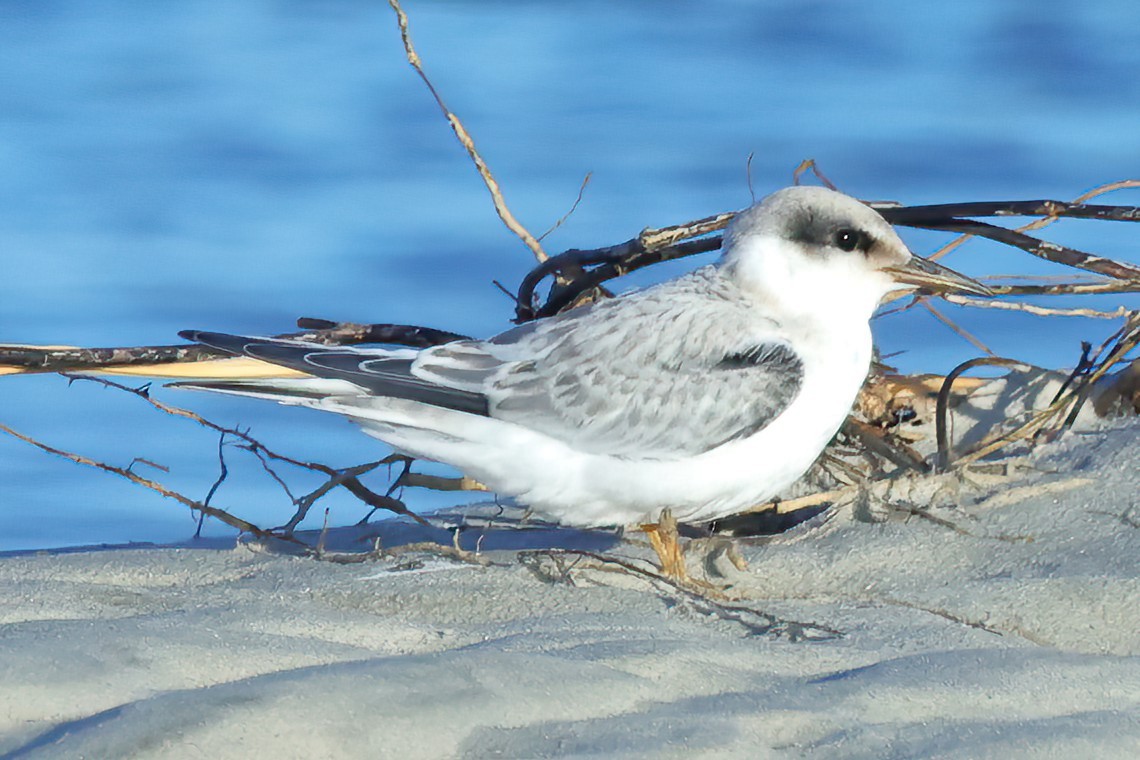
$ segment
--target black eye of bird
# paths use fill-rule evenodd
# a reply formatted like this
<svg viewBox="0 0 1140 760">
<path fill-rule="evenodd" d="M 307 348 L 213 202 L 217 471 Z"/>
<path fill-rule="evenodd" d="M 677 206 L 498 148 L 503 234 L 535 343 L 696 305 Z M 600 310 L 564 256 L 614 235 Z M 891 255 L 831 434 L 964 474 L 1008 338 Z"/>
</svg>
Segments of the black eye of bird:
<svg viewBox="0 0 1140 760">
<path fill-rule="evenodd" d="M 843 228 L 835 232 L 833 239 L 834 245 L 843 251 L 850 252 L 858 249 L 866 251 L 869 248 L 870 240 L 868 235 L 862 231 L 851 228 Z"/>
</svg>

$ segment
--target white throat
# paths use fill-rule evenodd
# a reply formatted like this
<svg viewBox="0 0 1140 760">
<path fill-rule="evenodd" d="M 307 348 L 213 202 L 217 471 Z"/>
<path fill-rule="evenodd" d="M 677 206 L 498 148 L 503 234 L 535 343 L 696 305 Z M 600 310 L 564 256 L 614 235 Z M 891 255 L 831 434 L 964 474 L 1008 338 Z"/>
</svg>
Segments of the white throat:
<svg viewBox="0 0 1140 760">
<path fill-rule="evenodd" d="M 866 324 L 882 298 L 893 286 L 889 276 L 868 266 L 863 256 L 857 253 L 841 256 L 815 256 L 798 243 L 774 236 L 748 238 L 741 241 L 726 254 L 722 265 L 743 291 L 772 308 L 773 313 L 784 314 L 795 320 L 805 320 L 814 324 L 826 323 L 832 330 L 841 322 L 857 321 Z"/>
</svg>

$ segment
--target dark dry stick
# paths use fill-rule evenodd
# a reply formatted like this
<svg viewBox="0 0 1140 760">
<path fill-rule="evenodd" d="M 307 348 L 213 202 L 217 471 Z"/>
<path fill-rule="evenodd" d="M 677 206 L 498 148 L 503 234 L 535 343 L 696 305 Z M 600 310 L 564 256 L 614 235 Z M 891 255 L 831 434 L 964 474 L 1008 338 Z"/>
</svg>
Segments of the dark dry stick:
<svg viewBox="0 0 1140 760">
<path fill-rule="evenodd" d="M 1120 331 L 1115 344 L 1100 366 L 1090 371 L 1086 371 L 1077 378 L 1077 389 L 1069 392 L 1076 396 L 1076 401 L 1061 426 L 1061 430 L 1067 430 L 1074 424 L 1078 415 L 1085 404 L 1096 382 L 1129 353 L 1140 344 L 1140 312 L 1134 312 L 1126 324 Z"/>
<path fill-rule="evenodd" d="M 352 491 L 347 485 L 350 481 L 376 500 L 385 498 L 369 490 L 359 482 L 358 476 L 366 473 L 385 463 L 381 460 L 360 465 L 350 468 L 339 470 L 330 467 L 320 466 L 319 471 L 327 475 L 329 479 L 307 495 L 294 500 L 296 511 L 292 518 L 285 524 L 276 529 L 292 535 L 296 528 L 305 518 L 312 507 L 319 499 L 338 486 L 344 486 Z M 403 513 L 408 513 L 401 503 L 394 499 L 389 500 L 398 504 Z"/>
<path fill-rule="evenodd" d="M 1069 209 L 1086 204 L 1093 199 L 1108 193 L 1124 189 L 1140 187 L 1140 179 L 1116 181 L 1099 186 L 1088 191 L 1067 204 L 1055 201 L 1025 202 L 1029 204 L 1036 203 L 1040 204 L 1037 210 L 1052 212 L 1017 228 L 1016 232 L 1027 232 L 1048 226 L 1059 220 L 1062 216 L 1054 214 L 1063 206 Z M 957 237 L 932 254 L 930 258 L 938 260 L 973 237 L 967 233 Z M 1097 207 L 1121 210 L 1119 216 L 1120 220 L 1130 220 L 1126 218 L 1132 215 L 1128 211 L 1131 207 Z M 954 216 L 985 215 L 967 213 L 976 209 L 967 208 Z"/>
<path fill-rule="evenodd" d="M 524 278 L 517 298 L 516 321 L 520 322 L 557 313 L 572 303 L 581 293 L 606 281 L 659 262 L 715 250 L 721 246 L 722 236 L 709 234 L 727 226 L 735 211 L 658 230 L 646 230 L 638 237 L 617 245 L 587 250 L 572 249 L 544 261 Z M 1014 246 L 1047 260 L 1114 278 L 1117 283 L 1085 285 L 1084 292 L 1115 292 L 1140 290 L 1140 268 L 1039 239 L 1020 232 L 958 216 L 1046 216 L 1050 218 L 1068 217 L 1118 221 L 1140 221 L 1140 207 L 1108 206 L 1045 200 L 1027 201 L 945 204 L 907 207 L 882 203 L 869 204 L 892 224 L 970 234 Z M 535 305 L 535 291 L 543 279 L 557 272 L 564 281 L 555 285 L 541 307 Z M 1035 291 L 1043 294 L 1070 293 L 1065 284 Z M 1035 293 L 1007 285 L 997 293 Z M 595 266 L 577 276 L 571 269 Z"/>
<path fill-rule="evenodd" d="M 905 226 L 962 233 L 983 237 L 1017 247 L 1039 258 L 1118 279 L 1140 283 L 1140 268 L 1111 259 L 1097 256 L 1075 249 L 1059 245 L 1012 230 L 987 223 L 963 219 L 949 219 L 944 221 L 908 222 Z"/>
<path fill-rule="evenodd" d="M 632 561 L 618 557 L 585 550 L 557 549 L 519 551 L 517 560 L 525 566 L 531 558 L 544 556 L 554 560 L 564 557 L 593 560 L 596 564 L 593 569 L 604 571 L 613 568 L 648 581 L 662 584 L 681 594 L 691 602 L 700 605 L 720 619 L 740 624 L 753 635 L 786 635 L 794 641 L 810 631 L 819 634 L 824 638 L 837 638 L 844 634 L 839 631 L 819 624 L 779 619 L 774 615 L 739 604 L 729 603 L 729 598 L 713 587 L 679 581 L 653 570 L 642 567 Z M 758 624 L 747 619 L 752 616 L 764 621 Z"/>
<path fill-rule="evenodd" d="M 166 345 L 123 348 L 78 348 L 46 349 L 30 347 L 0 347 L 0 366 L 20 367 L 26 372 L 63 372 L 102 367 L 123 367 L 127 366 L 205 361 L 220 358 L 221 354 L 199 345 Z"/>
<path fill-rule="evenodd" d="M 146 390 L 132 387 L 103 378 L 84 376 L 67 376 L 72 381 L 85 380 L 127 392 L 141 398 L 154 408 L 169 415 L 183 417 L 211 430 L 240 439 L 246 449 L 255 453 L 299 468 L 321 473 L 330 479 L 323 491 L 319 488 L 321 496 L 335 486 L 342 486 L 373 508 L 382 508 L 412 519 L 424 525 L 431 525 L 426 520 L 407 509 L 399 500 L 373 492 L 357 479 L 359 475 L 389 461 L 392 457 L 343 470 L 319 463 L 303 461 L 275 452 L 244 431 L 219 425 L 193 412 L 165 404 L 152 398 Z M 290 522 L 290 532 L 304 517 L 316 499 L 308 502 L 303 498 L 292 500 L 298 511 Z M 275 473 L 271 473 L 280 484 L 284 481 Z"/>
<path fill-rule="evenodd" d="M 1113 221 L 1140 222 L 1140 207 L 1074 203 L 1052 200 L 1030 200 L 1024 201 L 974 202 L 909 206 L 883 206 L 875 209 L 891 223 L 907 226 L 921 226 L 927 222 L 953 217 L 1061 217 Z"/>
<path fill-rule="evenodd" d="M 20 366 L 27 372 L 70 372 L 108 368 L 208 361 L 232 356 L 198 345 L 173 345 L 108 348 L 77 348 L 49 349 L 0 346 L 0 366 Z M 276 335 L 276 338 L 301 341 L 333 346 L 366 343 L 382 343 L 421 348 L 468 338 L 464 335 L 420 326 L 389 324 L 363 324 L 301 317 L 297 322 L 303 331 Z"/>
<path fill-rule="evenodd" d="M 297 320 L 297 326 L 309 332 L 281 337 L 333 345 L 368 344 L 391 344 L 419 348 L 425 348 L 458 340 L 467 340 L 469 336 L 443 330 L 420 326 L 385 323 L 372 324 L 349 322 L 337 322 L 323 319 L 302 317 Z"/>
<path fill-rule="evenodd" d="M 189 498 L 158 483 L 142 477 L 130 470 L 94 460 L 87 457 L 53 447 L 22 434 L 0 423 L 0 430 L 16 438 L 51 454 L 119 476 L 156 492 L 165 497 L 173 499 L 199 513 L 216 519 L 241 531 L 263 538 L 280 538 L 296 543 L 300 543 L 289 537 L 275 535 L 228 512 Z"/>
<path fill-rule="evenodd" d="M 920 472 L 926 472 L 930 469 L 922 457 L 914 449 L 898 440 L 888 432 L 849 415 L 841 430 L 845 435 L 862 443 L 865 449 L 881 456 L 902 469 L 910 469 Z"/>
<path fill-rule="evenodd" d="M 618 245 L 600 249 L 587 250 L 571 249 L 549 259 L 528 273 L 521 283 L 516 301 L 516 322 L 524 322 L 556 314 L 576 300 L 580 295 L 602 283 L 650 265 L 715 250 L 720 247 L 721 241 L 719 236 L 648 249 L 639 237 Z M 596 267 L 575 277 L 565 284 L 556 284 L 543 305 L 535 307 L 535 289 L 547 275 L 556 273 L 567 274 L 574 269 L 592 265 Z"/>
<path fill-rule="evenodd" d="M 937 450 L 935 465 L 935 472 L 945 472 L 951 463 L 951 456 L 949 436 L 949 403 L 954 381 L 965 372 L 980 366 L 997 366 L 1025 370 L 1030 369 L 1029 365 L 1009 359 L 991 356 L 977 358 L 963 362 L 946 375 L 938 394 L 935 414 Z"/>
<path fill-rule="evenodd" d="M 228 477 L 229 471 L 225 460 L 224 451 L 224 445 L 226 437 L 226 433 L 219 433 L 217 449 L 219 464 L 219 476 L 209 490 L 203 502 L 204 505 L 209 505 L 213 497 L 222 484 Z M 204 526 L 205 517 L 205 513 L 200 513 L 197 527 L 195 533 L 195 539 L 200 538 L 202 530 Z"/>
</svg>

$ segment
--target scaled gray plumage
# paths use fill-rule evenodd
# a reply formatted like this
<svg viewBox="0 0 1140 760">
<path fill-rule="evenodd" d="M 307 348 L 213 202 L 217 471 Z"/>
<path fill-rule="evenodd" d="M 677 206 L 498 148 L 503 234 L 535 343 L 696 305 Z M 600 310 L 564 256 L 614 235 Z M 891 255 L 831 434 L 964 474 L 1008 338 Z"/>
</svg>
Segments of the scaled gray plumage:
<svg viewBox="0 0 1140 760">
<path fill-rule="evenodd" d="M 361 385 L 374 395 L 406 398 L 486 416 L 540 430 L 583 451 L 640 459 L 664 459 L 695 454 L 760 430 L 793 401 L 802 380 L 802 363 L 794 351 L 783 342 L 749 340 L 756 328 L 749 299 L 714 266 L 708 266 L 657 287 L 581 308 L 565 314 L 512 329 L 488 341 L 459 341 L 420 351 L 415 359 L 381 358 L 367 352 L 203 332 L 185 332 L 184 337 L 224 351 L 244 354 L 328 378 L 342 379 Z M 707 299 L 711 296 L 719 301 L 714 320 L 707 319 Z"/>
</svg>

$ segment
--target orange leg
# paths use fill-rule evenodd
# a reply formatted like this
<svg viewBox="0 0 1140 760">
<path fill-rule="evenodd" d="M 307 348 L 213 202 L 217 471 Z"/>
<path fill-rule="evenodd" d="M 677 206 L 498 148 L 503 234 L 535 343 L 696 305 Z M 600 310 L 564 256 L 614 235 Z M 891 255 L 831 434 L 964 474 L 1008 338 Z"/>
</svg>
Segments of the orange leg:
<svg viewBox="0 0 1140 760">
<path fill-rule="evenodd" d="M 640 529 L 645 532 L 660 561 L 662 573 L 667 577 L 686 583 L 689 579 L 677 528 L 677 523 L 669 510 L 665 509 L 660 516 L 657 523 L 640 525 Z"/>
</svg>

